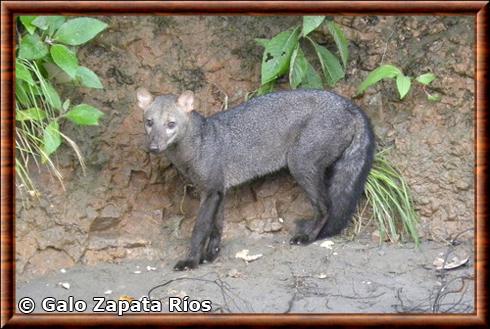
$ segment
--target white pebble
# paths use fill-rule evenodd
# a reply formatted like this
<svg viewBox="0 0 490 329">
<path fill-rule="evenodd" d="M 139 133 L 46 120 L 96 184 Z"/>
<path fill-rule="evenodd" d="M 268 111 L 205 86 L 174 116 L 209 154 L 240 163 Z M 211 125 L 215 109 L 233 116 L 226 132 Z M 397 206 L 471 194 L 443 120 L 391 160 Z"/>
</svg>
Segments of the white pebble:
<svg viewBox="0 0 490 329">
<path fill-rule="evenodd" d="M 65 289 L 68 289 L 66 290 L 70 289 L 71 286 L 70 283 L 66 282 L 60 282 L 59 285 Z"/>
</svg>

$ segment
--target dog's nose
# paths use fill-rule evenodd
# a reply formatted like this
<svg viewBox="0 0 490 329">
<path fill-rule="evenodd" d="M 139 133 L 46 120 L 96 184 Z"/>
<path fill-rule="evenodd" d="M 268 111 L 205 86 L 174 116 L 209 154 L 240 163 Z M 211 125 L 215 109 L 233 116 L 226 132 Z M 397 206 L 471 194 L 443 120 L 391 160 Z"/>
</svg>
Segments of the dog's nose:
<svg viewBox="0 0 490 329">
<path fill-rule="evenodd" d="M 149 147 L 149 151 L 153 153 L 159 152 L 158 151 L 158 147 L 155 145 L 150 145 Z"/>
</svg>

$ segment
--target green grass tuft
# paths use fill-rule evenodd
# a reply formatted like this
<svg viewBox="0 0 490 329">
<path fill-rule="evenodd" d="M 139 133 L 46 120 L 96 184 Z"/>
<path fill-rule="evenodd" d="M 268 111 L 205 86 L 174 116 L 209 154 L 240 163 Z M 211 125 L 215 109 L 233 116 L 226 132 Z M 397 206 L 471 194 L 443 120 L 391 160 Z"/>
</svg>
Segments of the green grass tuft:
<svg viewBox="0 0 490 329">
<path fill-rule="evenodd" d="M 380 235 L 380 240 L 383 241 L 387 238 L 391 241 L 395 242 L 407 237 L 419 245 L 419 238 L 416 226 L 418 222 L 418 217 L 415 211 L 412 197 L 409 189 L 403 177 L 399 172 L 385 157 L 386 150 L 382 150 L 376 154 L 373 166 L 367 180 L 365 187 L 365 193 L 368 202 L 372 208 L 372 213 L 378 228 Z"/>
</svg>

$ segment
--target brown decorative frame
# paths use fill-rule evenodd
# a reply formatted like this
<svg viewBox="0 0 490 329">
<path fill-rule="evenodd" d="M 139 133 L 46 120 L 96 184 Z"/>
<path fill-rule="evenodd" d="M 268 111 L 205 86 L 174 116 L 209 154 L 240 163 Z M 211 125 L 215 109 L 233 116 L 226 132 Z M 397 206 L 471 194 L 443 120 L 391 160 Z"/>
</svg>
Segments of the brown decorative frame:
<svg viewBox="0 0 490 329">
<path fill-rule="evenodd" d="M 156 1 L 2 1 L 1 6 L 1 326 L 7 325 L 11 327 L 61 325 L 66 327 L 122 325 L 127 326 L 143 325 L 160 326 L 230 326 L 239 324 L 261 326 L 297 325 L 311 326 L 329 325 L 352 326 L 375 326 L 379 325 L 408 326 L 420 325 L 454 327 L 464 326 L 489 327 L 486 283 L 487 279 L 487 255 L 488 241 L 487 207 L 484 186 L 488 185 L 487 174 L 488 136 L 487 106 L 488 76 L 488 1 L 326 1 Z M 13 38 L 14 18 L 17 14 L 52 13 L 68 15 L 99 15 L 144 14 L 179 15 L 202 14 L 212 15 L 221 14 L 227 15 L 318 14 L 352 15 L 395 14 L 422 15 L 473 15 L 476 19 L 476 114 L 475 144 L 476 158 L 475 178 L 476 188 L 476 233 L 475 257 L 476 275 L 476 313 L 465 315 L 444 315 L 412 314 L 408 315 L 380 314 L 245 314 L 241 315 L 223 314 L 192 314 L 186 315 L 164 314 L 158 315 L 154 314 L 126 315 L 122 318 L 107 314 L 101 315 L 85 314 L 51 315 L 38 314 L 24 315 L 15 312 L 15 258 L 14 149 L 14 96 L 13 92 L 14 72 L 13 63 L 15 47 Z"/>
</svg>

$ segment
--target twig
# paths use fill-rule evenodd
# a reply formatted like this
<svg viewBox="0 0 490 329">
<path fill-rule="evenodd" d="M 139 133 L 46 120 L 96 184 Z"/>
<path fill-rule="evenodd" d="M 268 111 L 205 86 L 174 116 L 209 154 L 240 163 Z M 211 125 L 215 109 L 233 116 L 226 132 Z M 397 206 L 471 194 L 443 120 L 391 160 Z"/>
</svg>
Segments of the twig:
<svg viewBox="0 0 490 329">
<path fill-rule="evenodd" d="M 214 310 L 223 310 L 227 312 L 233 312 L 228 303 L 231 302 L 233 307 L 238 311 L 241 311 L 241 306 L 235 301 L 238 300 L 243 303 L 247 310 L 253 312 L 252 306 L 245 300 L 232 291 L 232 287 L 228 284 L 220 279 L 219 276 L 216 280 L 206 279 L 202 277 L 198 278 L 180 277 L 178 278 L 172 279 L 165 282 L 157 285 L 151 288 L 148 292 L 148 298 L 153 299 L 151 296 L 156 290 L 169 285 L 175 282 L 188 280 L 189 281 L 196 281 L 203 282 L 215 285 L 220 289 L 220 292 L 223 299 L 223 303 L 222 307 L 215 308 Z M 160 298 L 161 301 L 165 298 Z"/>
<path fill-rule="evenodd" d="M 381 293 L 376 295 L 360 296 L 356 293 L 355 295 L 349 296 L 351 295 L 335 294 L 329 295 L 329 297 L 339 297 L 347 299 L 366 299 L 377 298 L 382 296 L 385 295 L 385 291 Z"/>
<path fill-rule="evenodd" d="M 187 184 L 185 184 L 184 187 L 184 193 L 181 200 L 179 207 L 179 209 L 181 213 L 181 214 L 185 216 L 185 213 L 183 209 L 183 204 L 185 200 L 185 198 L 187 194 L 187 188 L 193 185 Z"/>
<path fill-rule="evenodd" d="M 390 42 L 392 35 L 393 37 L 394 31 L 393 29 L 385 44 L 385 47 L 380 61 L 380 65 L 383 64 L 384 58 L 385 55 L 387 50 L 388 44 Z"/>
<path fill-rule="evenodd" d="M 292 269 L 290 264 L 288 264 L 288 265 L 291 275 L 294 279 L 294 292 L 291 299 L 288 302 L 288 306 L 287 310 L 283 313 L 289 313 L 292 309 L 294 302 L 295 302 L 298 290 L 298 279 L 296 275 L 294 273 Z"/>
<path fill-rule="evenodd" d="M 402 289 L 397 289 L 396 293 L 396 297 L 399 301 L 399 305 L 395 305 L 395 309 L 399 312 L 409 313 L 408 312 L 438 313 L 461 312 L 466 312 L 472 310 L 474 306 L 472 304 L 462 303 L 464 297 L 467 291 L 467 285 L 466 280 L 473 280 L 473 277 L 463 276 L 459 276 L 447 282 L 437 289 L 435 293 L 431 291 L 427 300 L 420 300 L 417 304 L 409 306 L 404 301 L 401 295 Z M 448 295 L 457 293 L 461 293 L 461 294 L 458 300 L 454 302 L 449 302 L 443 303 L 443 301 Z M 459 280 L 462 281 L 461 286 L 455 289 L 451 290 L 448 289 L 451 284 Z M 411 301 L 410 304 L 414 304 Z"/>
</svg>

